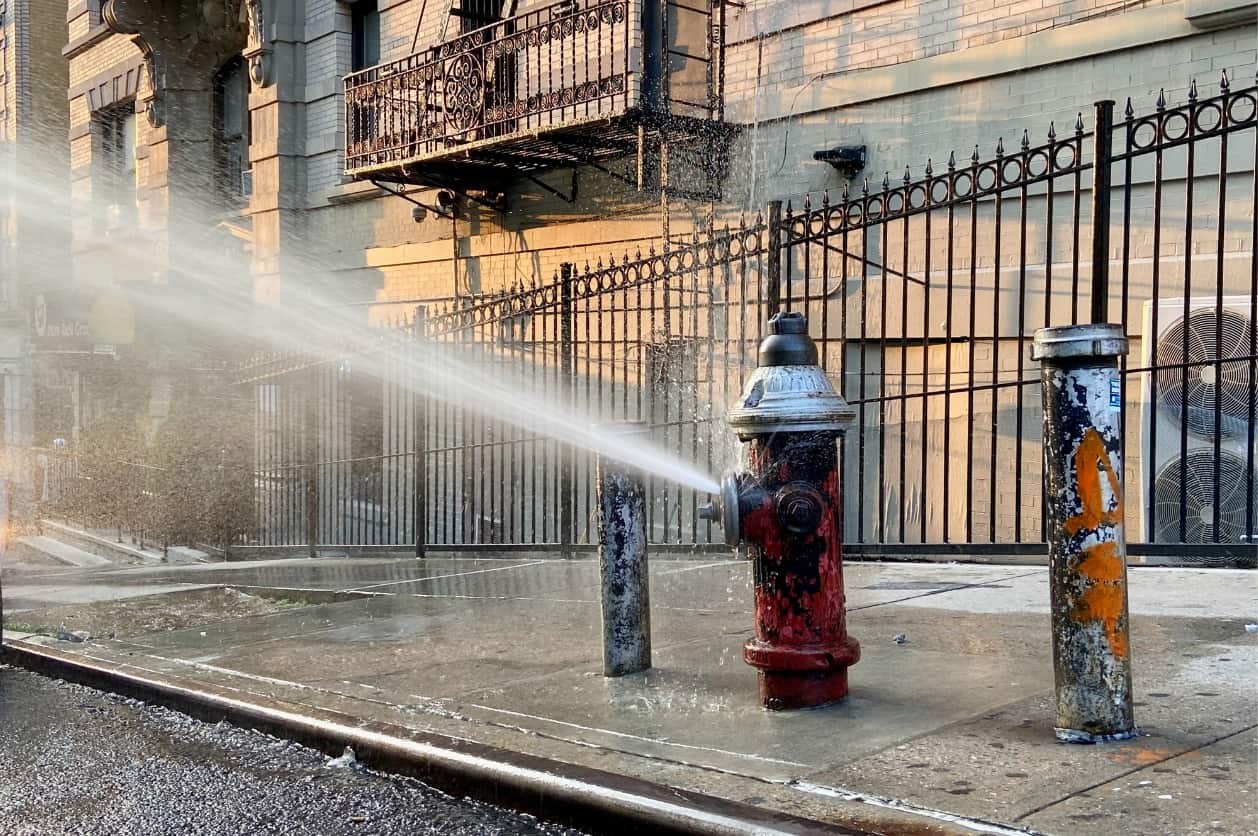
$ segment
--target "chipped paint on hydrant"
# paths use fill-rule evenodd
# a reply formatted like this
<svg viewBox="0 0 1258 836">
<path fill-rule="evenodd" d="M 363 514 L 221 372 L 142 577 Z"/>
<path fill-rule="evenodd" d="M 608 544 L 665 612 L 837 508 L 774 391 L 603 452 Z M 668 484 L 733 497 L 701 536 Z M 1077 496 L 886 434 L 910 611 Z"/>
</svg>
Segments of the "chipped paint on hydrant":
<svg viewBox="0 0 1258 836">
<path fill-rule="evenodd" d="M 1047 518 L 1044 523 L 1049 545 L 1053 653 L 1056 690 L 1056 735 L 1061 741 L 1088 743 L 1125 739 L 1137 735 L 1133 714 L 1123 506 L 1121 417 L 1122 403 L 1118 358 L 1127 353 L 1127 340 L 1117 325 L 1077 325 L 1042 329 L 1035 334 L 1031 357 L 1040 362 L 1044 413 L 1044 457 Z"/>
<path fill-rule="evenodd" d="M 725 476 L 720 497 L 704 510 L 706 517 L 722 524 L 728 545 L 744 544 L 754 564 L 755 633 L 744 645 L 744 661 L 758 669 L 759 694 L 764 707 L 776 710 L 822 705 L 842 698 L 848 694 L 847 668 L 860 659 L 859 642 L 847 635 L 842 570 L 842 527 L 837 446 L 854 412 L 835 391 L 817 362 L 817 348 L 807 333 L 807 320 L 798 312 L 774 315 L 759 354 L 759 363 L 727 421 L 746 445 L 746 471 Z"/>
</svg>

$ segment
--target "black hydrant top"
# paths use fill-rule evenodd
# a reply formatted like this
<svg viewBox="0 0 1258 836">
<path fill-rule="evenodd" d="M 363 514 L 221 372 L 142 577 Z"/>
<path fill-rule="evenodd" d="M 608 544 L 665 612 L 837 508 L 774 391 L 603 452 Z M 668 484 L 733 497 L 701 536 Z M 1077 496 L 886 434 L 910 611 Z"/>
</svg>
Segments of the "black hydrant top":
<svg viewBox="0 0 1258 836">
<path fill-rule="evenodd" d="M 782 312 L 771 317 L 768 324 L 769 334 L 761 342 L 758 359 L 760 366 L 817 365 L 818 361 L 817 347 L 808 334 L 807 320 L 801 312 Z"/>
</svg>

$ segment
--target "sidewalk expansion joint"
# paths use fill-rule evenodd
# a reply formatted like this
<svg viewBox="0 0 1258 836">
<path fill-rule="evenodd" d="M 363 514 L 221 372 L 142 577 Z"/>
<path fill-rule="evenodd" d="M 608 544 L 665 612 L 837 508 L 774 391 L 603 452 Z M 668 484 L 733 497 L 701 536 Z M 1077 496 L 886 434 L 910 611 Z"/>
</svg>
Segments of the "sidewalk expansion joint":
<svg viewBox="0 0 1258 836">
<path fill-rule="evenodd" d="M 918 594 L 906 596 L 902 598 L 856 606 L 851 606 L 846 609 L 851 612 L 902 603 L 906 601 L 970 589 L 976 589 L 1040 574 L 1039 569 L 1015 575 L 978 582 L 952 585 L 939 589 L 931 590 Z"/>
<path fill-rule="evenodd" d="M 1103 786 L 1167 762 L 1201 750 L 1221 742 L 1258 728 L 1258 724 L 1251 724 L 1244 727 L 1159 759 L 1138 765 L 1090 785 L 1077 789 L 1058 799 L 1040 805 L 1015 817 L 1013 821 L 1022 821 L 1051 808 Z M 1095 744 L 1102 747 L 1106 744 Z"/>
<path fill-rule="evenodd" d="M 841 788 L 826 786 L 803 781 L 788 781 L 786 786 L 804 793 L 855 802 L 911 814 L 965 827 L 973 832 L 993 836 L 1042 836 L 1038 832 L 1027 828 L 1020 828 L 991 821 L 964 816 L 913 804 L 902 800 Z"/>
</svg>

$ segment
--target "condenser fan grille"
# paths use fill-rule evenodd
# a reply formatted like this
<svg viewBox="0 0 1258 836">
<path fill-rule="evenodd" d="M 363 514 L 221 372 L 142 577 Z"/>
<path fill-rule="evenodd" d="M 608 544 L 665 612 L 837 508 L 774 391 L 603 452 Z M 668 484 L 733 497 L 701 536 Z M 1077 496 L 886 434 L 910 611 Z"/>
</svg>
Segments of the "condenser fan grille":
<svg viewBox="0 0 1258 836">
<path fill-rule="evenodd" d="M 1250 356 L 1253 325 L 1249 319 L 1235 312 L 1204 309 L 1193 312 L 1173 325 L 1159 338 L 1155 360 L 1159 404 L 1170 408 L 1196 434 L 1212 437 L 1216 434 L 1216 405 L 1219 411 L 1218 434 L 1227 437 L 1244 432 L 1253 395 Z"/>
<path fill-rule="evenodd" d="M 1215 543 L 1242 543 L 1247 532 L 1247 510 L 1249 477 L 1246 472 L 1246 461 L 1235 455 L 1221 450 L 1219 456 L 1219 492 L 1215 492 L 1215 457 L 1212 450 L 1197 450 L 1189 453 L 1185 459 L 1175 458 L 1157 475 L 1155 485 L 1155 542 L 1200 544 Z M 1218 514 L 1217 537 L 1214 517 L 1216 506 Z M 1253 519 L 1258 520 L 1258 508 L 1254 508 Z"/>
</svg>

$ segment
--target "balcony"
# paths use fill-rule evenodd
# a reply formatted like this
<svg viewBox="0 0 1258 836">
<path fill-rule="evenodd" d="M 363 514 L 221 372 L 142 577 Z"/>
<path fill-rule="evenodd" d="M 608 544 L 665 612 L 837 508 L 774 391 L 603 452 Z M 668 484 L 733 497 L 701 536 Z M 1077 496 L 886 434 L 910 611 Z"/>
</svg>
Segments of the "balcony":
<svg viewBox="0 0 1258 836">
<path fill-rule="evenodd" d="M 346 173 L 358 179 L 470 189 L 500 188 L 504 178 L 531 177 L 548 169 L 602 164 L 610 158 L 636 155 L 639 165 L 664 143 L 705 146 L 694 151 L 696 159 L 713 160 L 712 142 L 728 138 L 722 119 L 723 6 L 716 0 L 700 0 L 696 6 L 635 0 L 570 0 L 534 9 L 466 33 L 408 57 L 362 70 L 344 79 L 347 134 Z"/>
</svg>

